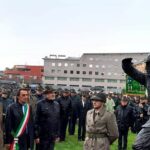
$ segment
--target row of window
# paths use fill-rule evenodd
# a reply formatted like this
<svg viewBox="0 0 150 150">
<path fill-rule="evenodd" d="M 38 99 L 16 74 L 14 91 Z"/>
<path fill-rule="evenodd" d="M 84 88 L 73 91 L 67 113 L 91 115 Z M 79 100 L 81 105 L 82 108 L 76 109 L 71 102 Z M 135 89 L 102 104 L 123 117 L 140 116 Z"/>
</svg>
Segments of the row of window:
<svg viewBox="0 0 150 150">
<path fill-rule="evenodd" d="M 117 90 L 117 87 L 107 86 L 106 89 L 111 90 Z M 82 85 L 82 87 L 92 88 L 91 87 L 93 86 L 89 85 Z M 64 86 L 68 86 L 65 84 L 57 84 L 57 86 L 62 86 L 60 87 Z M 79 85 L 68 85 L 71 87 L 79 87 Z M 104 89 L 106 87 L 102 86 L 98 86 L 102 89 Z M 48 85 L 53 86 L 55 84 L 50 84 Z M 121 88 L 121 87 L 120 86 L 120 88 Z"/>
<path fill-rule="evenodd" d="M 65 70 L 64 69 L 64 74 L 69 74 L 67 73 L 74 74 L 85 74 L 83 75 L 87 74 L 92 75 L 92 74 L 99 75 L 99 72 L 98 71 L 94 72 L 90 71 L 77 71 L 69 70 L 71 71 Z M 54 70 L 53 68 L 51 71 L 51 73 L 59 73 L 62 71 L 60 70 L 56 70 L 58 71 L 56 72 L 55 68 Z M 113 73 L 109 72 L 106 74 L 110 76 L 111 75 L 115 75 L 116 76 L 120 74 L 116 73 Z M 103 71 L 101 74 L 100 72 L 100 75 L 104 75 Z M 122 76 L 124 76 L 124 73 L 122 73 Z"/>
<path fill-rule="evenodd" d="M 88 64 L 80 64 L 68 63 L 64 63 L 58 62 L 60 63 L 53 63 L 55 62 L 51 63 L 51 66 L 56 67 L 54 66 L 63 67 L 69 67 L 67 66 L 76 67 L 87 67 L 91 68 L 95 67 L 96 68 L 100 68 L 100 67 L 104 69 L 105 68 L 107 67 L 105 65 L 101 65 L 101 66 L 97 64 L 98 65 Z M 109 65 L 108 68 L 112 67 L 113 66 Z"/>
<path fill-rule="evenodd" d="M 119 81 L 115 79 L 107 79 L 107 82 L 110 83 L 116 83 Z M 92 82 L 92 78 L 82 78 L 82 81 L 85 82 Z M 67 77 L 57 77 L 57 80 L 63 81 L 67 81 Z M 56 78 L 54 77 L 45 76 L 45 80 L 53 80 Z M 71 81 L 80 81 L 80 78 L 74 78 L 76 77 L 72 78 L 74 77 L 68 79 Z M 105 82 L 105 79 L 101 79 L 97 78 L 96 80 L 95 78 L 95 82 Z M 120 80 L 119 79 L 120 83 L 125 83 L 125 80 Z"/>
</svg>

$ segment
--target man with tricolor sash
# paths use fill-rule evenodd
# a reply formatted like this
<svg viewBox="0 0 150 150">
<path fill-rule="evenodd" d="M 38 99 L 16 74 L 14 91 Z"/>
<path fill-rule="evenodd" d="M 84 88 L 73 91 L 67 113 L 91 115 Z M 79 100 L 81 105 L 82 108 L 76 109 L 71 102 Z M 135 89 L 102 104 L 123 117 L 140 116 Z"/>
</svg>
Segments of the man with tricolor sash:
<svg viewBox="0 0 150 150">
<path fill-rule="evenodd" d="M 29 99 L 29 93 L 28 89 L 22 88 L 24 89 L 19 89 L 19 90 L 17 94 L 17 102 L 10 105 L 7 110 L 6 119 L 6 140 L 5 142 L 8 150 L 32 150 L 33 148 L 34 139 L 33 136 L 33 123 L 32 112 L 31 108 L 28 103 Z"/>
</svg>

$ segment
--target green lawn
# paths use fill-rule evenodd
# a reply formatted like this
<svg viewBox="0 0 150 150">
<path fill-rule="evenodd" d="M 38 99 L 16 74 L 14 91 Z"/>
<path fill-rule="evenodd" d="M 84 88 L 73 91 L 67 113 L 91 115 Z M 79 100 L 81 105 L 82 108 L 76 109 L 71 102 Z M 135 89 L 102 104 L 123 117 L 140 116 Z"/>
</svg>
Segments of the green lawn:
<svg viewBox="0 0 150 150">
<path fill-rule="evenodd" d="M 83 142 L 78 142 L 77 137 L 77 132 L 74 136 L 69 136 L 68 134 L 65 142 L 63 142 L 57 143 L 55 147 L 55 150 L 82 150 L 83 148 Z M 136 135 L 131 133 L 129 133 L 128 140 L 128 149 L 126 150 L 132 150 L 132 145 L 135 139 Z M 111 146 L 111 150 L 117 150 L 117 141 Z"/>
</svg>

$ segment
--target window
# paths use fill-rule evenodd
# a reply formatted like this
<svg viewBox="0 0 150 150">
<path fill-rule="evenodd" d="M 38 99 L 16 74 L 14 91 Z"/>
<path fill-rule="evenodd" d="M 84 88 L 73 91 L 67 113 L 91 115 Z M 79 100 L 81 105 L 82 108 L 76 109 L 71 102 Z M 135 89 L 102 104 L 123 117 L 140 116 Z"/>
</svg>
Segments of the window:
<svg viewBox="0 0 150 150">
<path fill-rule="evenodd" d="M 82 81 L 87 82 L 91 82 L 93 80 L 90 78 L 82 78 Z"/>
<path fill-rule="evenodd" d="M 57 86 L 61 87 L 68 86 L 66 84 L 57 84 Z"/>
<path fill-rule="evenodd" d="M 86 64 L 83 64 L 83 67 L 86 67 Z"/>
<path fill-rule="evenodd" d="M 117 83 L 117 80 L 115 79 L 108 79 L 108 81 L 107 79 L 108 83 Z"/>
<path fill-rule="evenodd" d="M 58 63 L 58 66 L 62 66 L 62 64 L 60 63 Z"/>
<path fill-rule="evenodd" d="M 91 87 L 91 85 L 82 85 L 82 87 L 92 88 Z"/>
<path fill-rule="evenodd" d="M 33 79 L 36 80 L 37 78 L 37 76 L 33 76 Z"/>
<path fill-rule="evenodd" d="M 45 80 L 54 80 L 54 77 L 45 76 Z"/>
<path fill-rule="evenodd" d="M 102 77 L 104 74 L 105 73 L 101 73 Z"/>
<path fill-rule="evenodd" d="M 95 79 L 95 82 L 104 82 L 104 79 Z"/>
<path fill-rule="evenodd" d="M 99 75 L 99 72 L 95 72 L 95 75 Z"/>
<path fill-rule="evenodd" d="M 120 80 L 120 83 L 125 83 L 125 80 Z"/>
<path fill-rule="evenodd" d="M 80 71 L 76 71 L 76 74 L 80 74 Z"/>
<path fill-rule="evenodd" d="M 103 70 L 105 67 L 106 69 L 105 65 L 102 65 Z"/>
<path fill-rule="evenodd" d="M 89 75 L 92 75 L 92 71 L 89 71 Z"/>
<path fill-rule="evenodd" d="M 68 65 L 68 63 L 65 63 L 64 66 L 67 67 Z"/>
<path fill-rule="evenodd" d="M 115 77 L 117 74 L 118 73 L 114 73 Z"/>
<path fill-rule="evenodd" d="M 99 68 L 99 65 L 94 66 L 97 68 Z"/>
<path fill-rule="evenodd" d="M 73 70 L 72 71 L 71 69 L 70 74 L 73 74 Z"/>
<path fill-rule="evenodd" d="M 94 66 L 91 64 L 88 66 L 91 68 Z"/>
<path fill-rule="evenodd" d="M 64 73 L 67 74 L 67 70 L 64 70 Z"/>
<path fill-rule="evenodd" d="M 116 62 L 118 62 L 118 59 L 113 60 Z"/>
<path fill-rule="evenodd" d="M 70 81 L 79 81 L 79 78 L 70 78 Z"/>
<path fill-rule="evenodd" d="M 64 81 L 67 80 L 67 77 L 57 77 L 57 81 L 58 80 Z"/>
<path fill-rule="evenodd" d="M 77 67 L 80 67 L 80 64 L 77 64 Z"/>
<path fill-rule="evenodd" d="M 53 73 L 55 73 L 55 70 L 53 69 L 50 71 Z"/>
<path fill-rule="evenodd" d="M 60 73 L 61 71 L 62 70 L 57 70 L 57 73 Z"/>
<path fill-rule="evenodd" d="M 86 71 L 83 71 L 83 74 L 86 74 Z"/>
<path fill-rule="evenodd" d="M 93 58 L 89 58 L 90 61 L 93 61 Z"/>
<path fill-rule="evenodd" d="M 41 72 L 44 72 L 44 69 L 41 69 Z"/>
<path fill-rule="evenodd" d="M 111 72 L 108 72 L 108 75 L 111 75 Z"/>
<path fill-rule="evenodd" d="M 113 87 L 109 86 L 107 88 L 108 90 L 112 90 L 113 91 L 117 89 L 117 87 Z"/>
<path fill-rule="evenodd" d="M 52 63 L 52 66 L 55 66 L 55 63 Z"/>
<path fill-rule="evenodd" d="M 72 64 L 71 62 L 70 66 L 74 66 L 73 62 Z"/>
<path fill-rule="evenodd" d="M 70 85 L 70 87 L 79 87 L 79 85 Z"/>
<path fill-rule="evenodd" d="M 26 68 L 22 71 L 27 71 L 25 72 L 31 71 L 31 69 L 27 68 Z"/>
</svg>

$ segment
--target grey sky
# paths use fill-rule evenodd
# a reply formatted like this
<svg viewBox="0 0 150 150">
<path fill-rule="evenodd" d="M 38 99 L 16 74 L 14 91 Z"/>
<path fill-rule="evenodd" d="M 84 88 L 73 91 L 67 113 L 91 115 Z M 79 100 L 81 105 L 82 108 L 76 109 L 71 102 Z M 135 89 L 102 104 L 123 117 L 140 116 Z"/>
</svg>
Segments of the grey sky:
<svg viewBox="0 0 150 150">
<path fill-rule="evenodd" d="M 82 53 L 88 53 L 93 52 L 97 53 L 110 52 L 149 52 L 150 48 L 150 21 L 149 17 L 150 13 L 150 0 L 74 0 L 27 0 L 23 1 L 19 0 L 0 0 L 0 49 L 1 53 L 0 58 L 1 61 L 0 66 L 0 70 L 6 67 L 11 67 L 16 64 L 20 64 L 43 65 L 43 61 L 42 58 L 50 54 L 64 54 L 68 56 L 81 56 Z"/>
</svg>

